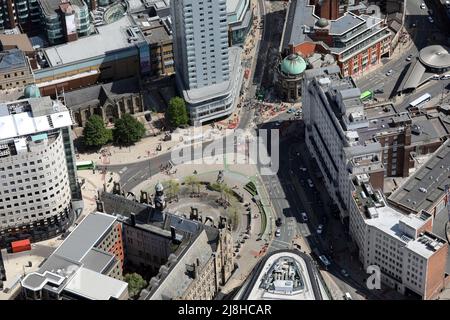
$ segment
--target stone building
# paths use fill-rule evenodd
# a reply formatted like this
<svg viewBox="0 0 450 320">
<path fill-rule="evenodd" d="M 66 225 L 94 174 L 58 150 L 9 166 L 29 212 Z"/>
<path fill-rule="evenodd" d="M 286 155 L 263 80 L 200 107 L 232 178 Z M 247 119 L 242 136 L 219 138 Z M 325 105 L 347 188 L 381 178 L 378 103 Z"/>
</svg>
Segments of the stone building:
<svg viewBox="0 0 450 320">
<path fill-rule="evenodd" d="M 117 217 L 123 226 L 123 239 L 125 255 L 125 265 L 132 265 L 152 272 L 148 287 L 141 292 L 140 300 L 165 300 L 170 299 L 209 300 L 215 297 L 221 286 L 225 285 L 234 270 L 233 243 L 231 233 L 224 219 L 217 227 L 204 225 L 200 220 L 191 219 L 163 211 L 155 210 L 147 204 L 139 203 L 121 195 L 102 192 L 99 197 L 99 208 Z"/>
<path fill-rule="evenodd" d="M 91 115 L 96 114 L 102 117 L 106 123 L 112 123 L 115 118 L 120 118 L 122 114 L 127 113 L 137 116 L 144 114 L 144 108 L 143 97 L 140 90 L 139 80 L 136 78 L 130 78 L 108 83 L 96 85 L 65 93 L 65 99 L 67 107 L 72 111 L 73 118 L 76 126 L 83 127 Z"/>
<path fill-rule="evenodd" d="M 30 65 L 27 58 L 24 53 L 18 49 L 12 49 L 6 51 L 0 52 L 0 90 L 5 90 L 17 88 L 22 88 L 29 84 L 34 83 L 34 80 Z"/>
<path fill-rule="evenodd" d="M 306 61 L 299 55 L 294 53 L 284 58 L 279 65 L 276 71 L 275 82 L 278 94 L 284 101 L 296 101 L 300 98 L 303 74 L 307 66 Z"/>
</svg>

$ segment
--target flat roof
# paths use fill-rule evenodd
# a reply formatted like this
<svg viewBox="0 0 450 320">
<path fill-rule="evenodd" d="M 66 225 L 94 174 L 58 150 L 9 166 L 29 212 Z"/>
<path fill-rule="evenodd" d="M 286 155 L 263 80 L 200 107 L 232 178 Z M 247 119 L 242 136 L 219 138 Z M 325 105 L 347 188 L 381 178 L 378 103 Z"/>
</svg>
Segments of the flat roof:
<svg viewBox="0 0 450 320">
<path fill-rule="evenodd" d="M 93 300 L 108 300 L 112 297 L 119 299 L 128 286 L 127 283 L 82 267 L 75 273 L 70 282 L 66 285 L 65 290 L 86 298 Z"/>
<path fill-rule="evenodd" d="M 353 29 L 365 23 L 367 21 L 366 20 L 350 12 L 346 12 L 344 15 L 335 20 L 331 20 L 330 23 L 330 35 L 340 35 L 345 33 L 352 29 Z"/>
<path fill-rule="evenodd" d="M 136 46 L 136 42 L 129 42 L 129 37 L 127 31 L 128 27 L 136 26 L 128 15 L 110 24 L 98 27 L 98 34 L 93 35 L 81 38 L 76 41 L 70 42 L 60 45 L 43 49 L 50 67 L 58 66 L 105 55 L 112 52 Z M 138 40 L 144 41 L 143 37 L 140 31 L 136 33 Z"/>
<path fill-rule="evenodd" d="M 450 140 L 447 140 L 433 155 L 428 161 L 424 164 L 411 176 L 388 198 L 390 202 L 403 208 L 415 212 L 420 212 L 423 210 L 427 211 L 434 206 L 445 195 L 445 186 L 450 184 Z"/>
<path fill-rule="evenodd" d="M 44 15 L 48 16 L 56 14 L 56 11 L 59 10 L 59 6 L 63 3 L 61 0 L 38 0 L 41 9 Z M 68 2 L 73 6 L 83 7 L 85 4 L 83 1 L 79 0 L 69 0 Z"/>
<path fill-rule="evenodd" d="M 287 48 L 291 44 L 296 44 L 301 43 L 308 40 L 312 40 L 308 36 L 304 31 L 305 26 L 312 27 L 315 23 L 318 18 L 314 13 L 314 6 L 307 4 L 310 2 L 307 0 L 292 0 L 288 8 L 289 12 L 285 22 L 285 29 L 283 35 L 282 48 Z"/>
<path fill-rule="evenodd" d="M 8 139 L 21 136 L 38 133 L 58 128 L 70 126 L 73 124 L 68 110 L 61 102 L 51 100 L 49 96 L 19 100 L 7 103 L 0 103 L 0 139 Z M 11 110 L 17 110 L 17 112 L 11 112 Z"/>
<path fill-rule="evenodd" d="M 113 225 L 117 218 L 111 215 L 106 214 L 99 212 L 93 213 L 86 216 L 82 222 L 73 230 L 62 244 L 56 249 L 54 253 L 64 257 L 66 257 L 76 261 L 80 261 L 88 254 L 90 249 L 96 245 L 103 236 Z"/>
<path fill-rule="evenodd" d="M 0 42 L 4 48 L 8 48 L 15 47 L 25 52 L 33 52 L 34 50 L 30 40 L 26 34 L 0 34 Z"/>
</svg>

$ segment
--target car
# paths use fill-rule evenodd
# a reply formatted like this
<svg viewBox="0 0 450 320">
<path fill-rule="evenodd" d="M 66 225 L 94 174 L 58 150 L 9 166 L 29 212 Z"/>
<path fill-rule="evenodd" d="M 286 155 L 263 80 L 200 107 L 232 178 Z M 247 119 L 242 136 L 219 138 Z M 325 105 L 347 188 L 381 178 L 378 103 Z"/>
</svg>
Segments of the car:
<svg viewBox="0 0 450 320">
<path fill-rule="evenodd" d="M 307 170 L 307 168 L 305 167 L 300 167 L 300 170 L 304 172 L 308 171 Z"/>
<path fill-rule="evenodd" d="M 447 75 L 444 75 L 439 79 L 444 80 L 450 79 L 450 74 L 445 74 Z"/>
<path fill-rule="evenodd" d="M 278 218 L 275 223 L 277 227 L 280 227 L 282 224 L 282 219 L 280 218 Z"/>
<path fill-rule="evenodd" d="M 341 269 L 341 274 L 345 277 L 349 277 L 349 276 L 348 272 L 344 269 Z"/>
<path fill-rule="evenodd" d="M 281 235 L 281 229 L 277 229 L 275 233 L 276 238 L 277 237 L 280 237 Z"/>
<path fill-rule="evenodd" d="M 393 71 L 391 68 L 386 74 L 386 76 L 390 76 L 393 72 Z"/>
<path fill-rule="evenodd" d="M 314 185 L 311 179 L 307 179 L 308 184 L 311 189 L 312 187 L 313 189 Z"/>
<path fill-rule="evenodd" d="M 322 234 L 323 230 L 323 226 L 321 223 L 317 228 L 316 232 L 318 233 L 316 234 L 320 234 L 318 235 Z"/>
<path fill-rule="evenodd" d="M 425 3 L 422 3 L 420 6 L 421 9 L 426 9 L 426 7 Z"/>
<path fill-rule="evenodd" d="M 406 61 L 411 61 L 411 60 L 413 56 L 411 53 L 409 56 L 408 54 L 408 58 L 407 56 Z"/>
<path fill-rule="evenodd" d="M 352 298 L 349 292 L 346 292 L 344 295 L 344 299 L 347 300 L 352 300 Z"/>
<path fill-rule="evenodd" d="M 308 221 L 308 217 L 306 213 L 307 212 L 301 212 L 301 214 L 300 214 L 303 221 L 306 222 Z"/>
<path fill-rule="evenodd" d="M 411 28 L 416 28 L 416 24 L 414 23 L 412 23 L 411 26 Z"/>
<path fill-rule="evenodd" d="M 436 74 L 432 76 L 432 79 L 435 80 L 439 80 L 440 79 L 439 75 Z"/>
<path fill-rule="evenodd" d="M 432 17 L 430 16 L 429 15 L 428 19 L 430 23 L 434 23 L 434 21 Z"/>
</svg>

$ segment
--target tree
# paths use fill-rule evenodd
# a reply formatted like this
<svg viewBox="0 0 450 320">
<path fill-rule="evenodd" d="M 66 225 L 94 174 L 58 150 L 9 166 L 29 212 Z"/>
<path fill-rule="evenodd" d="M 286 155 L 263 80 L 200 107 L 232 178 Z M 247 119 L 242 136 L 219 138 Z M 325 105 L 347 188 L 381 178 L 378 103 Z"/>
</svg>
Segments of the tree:
<svg viewBox="0 0 450 320">
<path fill-rule="evenodd" d="M 178 196 L 177 195 L 178 193 L 180 188 L 179 185 L 179 183 L 175 180 L 171 179 L 166 182 L 166 187 L 168 191 L 168 194 L 172 197 Z"/>
<path fill-rule="evenodd" d="M 185 181 L 184 179 L 185 184 L 191 187 L 191 192 L 194 193 L 194 189 L 197 185 L 198 191 L 199 194 L 200 192 L 200 183 L 196 177 L 192 175 L 190 176 L 185 177 Z"/>
<path fill-rule="evenodd" d="M 129 273 L 124 276 L 124 281 L 128 283 L 128 288 L 129 296 L 132 298 L 137 297 L 143 288 L 144 289 L 147 285 L 147 281 L 144 280 L 141 275 L 140 275 L 136 273 Z"/>
<path fill-rule="evenodd" d="M 111 130 L 106 128 L 102 118 L 98 115 L 92 115 L 88 120 L 83 130 L 83 134 L 84 144 L 89 147 L 100 147 L 112 140 L 112 134 Z"/>
<path fill-rule="evenodd" d="M 170 99 L 168 108 L 166 112 L 166 119 L 172 127 L 179 127 L 179 126 L 188 124 L 189 118 L 185 102 L 182 98 L 178 97 L 174 97 Z"/>
<path fill-rule="evenodd" d="M 113 130 L 113 134 L 115 143 L 126 145 L 130 145 L 135 143 L 139 141 L 145 134 L 145 128 L 143 124 L 129 114 L 125 114 L 119 119 L 115 119 L 115 127 Z"/>
</svg>

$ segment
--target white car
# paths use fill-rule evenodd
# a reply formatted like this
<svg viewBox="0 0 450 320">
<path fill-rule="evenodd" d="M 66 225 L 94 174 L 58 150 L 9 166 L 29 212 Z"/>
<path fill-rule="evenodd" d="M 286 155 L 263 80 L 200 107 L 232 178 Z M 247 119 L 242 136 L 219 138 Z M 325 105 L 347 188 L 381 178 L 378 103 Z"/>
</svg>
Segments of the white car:
<svg viewBox="0 0 450 320">
<path fill-rule="evenodd" d="M 281 229 L 277 229 L 275 233 L 276 238 L 277 237 L 280 237 L 281 235 Z"/>
<path fill-rule="evenodd" d="M 447 75 L 444 75 L 439 79 L 444 80 L 450 79 L 450 74 L 445 74 Z"/>
<path fill-rule="evenodd" d="M 436 75 L 433 75 L 432 79 L 435 80 L 439 80 L 440 79 L 439 75 L 435 74 Z"/>
<path fill-rule="evenodd" d="M 317 234 L 320 234 L 318 235 L 322 234 L 323 230 L 323 226 L 324 225 L 320 224 L 317 229 Z"/>
<path fill-rule="evenodd" d="M 352 300 L 352 298 L 350 294 L 351 293 L 346 292 L 344 295 L 344 299 L 347 300 Z"/>
<path fill-rule="evenodd" d="M 386 74 L 386 76 L 390 76 L 393 72 L 393 71 L 391 68 Z"/>
<path fill-rule="evenodd" d="M 434 21 L 432 17 L 430 16 L 429 15 L 428 19 L 430 23 L 434 23 Z"/>
<path fill-rule="evenodd" d="M 425 3 L 422 3 L 420 6 L 421 9 L 426 9 L 426 7 Z"/>
</svg>

